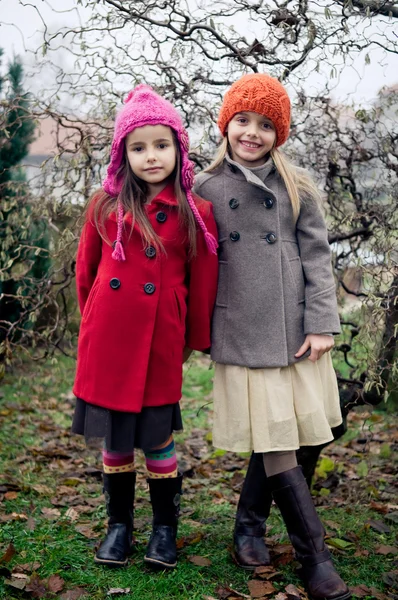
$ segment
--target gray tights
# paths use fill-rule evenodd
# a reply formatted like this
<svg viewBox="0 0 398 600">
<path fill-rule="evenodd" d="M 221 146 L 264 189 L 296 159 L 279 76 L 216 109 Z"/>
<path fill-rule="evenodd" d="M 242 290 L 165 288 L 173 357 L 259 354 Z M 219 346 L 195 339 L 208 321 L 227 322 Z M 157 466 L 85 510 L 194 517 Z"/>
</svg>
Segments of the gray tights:
<svg viewBox="0 0 398 600">
<path fill-rule="evenodd" d="M 292 450 L 290 451 L 279 451 L 269 452 L 263 453 L 263 458 L 264 466 L 267 477 L 275 475 L 297 467 L 296 450 Z"/>
</svg>

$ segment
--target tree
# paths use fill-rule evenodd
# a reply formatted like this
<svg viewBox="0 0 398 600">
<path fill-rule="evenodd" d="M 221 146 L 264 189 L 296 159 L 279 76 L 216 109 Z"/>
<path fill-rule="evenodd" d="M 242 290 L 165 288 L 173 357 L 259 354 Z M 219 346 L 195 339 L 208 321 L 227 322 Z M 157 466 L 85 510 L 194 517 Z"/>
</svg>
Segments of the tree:
<svg viewBox="0 0 398 600">
<path fill-rule="evenodd" d="M 31 218 L 31 211 L 28 199 L 29 193 L 23 172 L 19 166 L 23 158 L 27 155 L 29 144 L 33 141 L 35 128 L 34 120 L 30 111 L 28 95 L 23 92 L 23 65 L 17 57 L 9 64 L 7 78 L 0 78 L 0 93 L 3 97 L 1 102 L 0 163 L 0 198 L 1 202 L 0 233 L 0 362 L 7 358 L 8 342 L 19 337 L 21 328 L 25 327 L 28 319 L 27 300 L 35 281 L 41 280 L 48 267 L 49 262 L 48 258 L 46 233 L 42 225 Z"/>
</svg>

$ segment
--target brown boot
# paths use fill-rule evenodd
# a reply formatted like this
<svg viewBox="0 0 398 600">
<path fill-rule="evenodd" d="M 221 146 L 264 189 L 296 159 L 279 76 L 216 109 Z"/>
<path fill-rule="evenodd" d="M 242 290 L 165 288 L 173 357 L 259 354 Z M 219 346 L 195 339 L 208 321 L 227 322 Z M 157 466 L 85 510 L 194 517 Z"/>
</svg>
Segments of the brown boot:
<svg viewBox="0 0 398 600">
<path fill-rule="evenodd" d="M 252 453 L 239 500 L 236 517 L 234 533 L 234 556 L 238 565 L 248 570 L 253 570 L 257 567 L 271 564 L 270 555 L 264 539 L 266 528 L 265 524 L 270 512 L 272 500 L 272 495 L 268 485 L 261 453 Z"/>
<path fill-rule="evenodd" d="M 297 558 L 302 565 L 301 574 L 311 600 L 348 600 L 351 596 L 349 589 L 337 573 L 333 565 L 330 554 L 325 545 L 324 539 L 325 533 L 314 506 L 309 489 L 300 467 L 296 467 L 285 472 L 269 477 L 268 481 L 275 501 L 279 508 L 286 525 L 289 536 L 296 553 Z"/>
</svg>

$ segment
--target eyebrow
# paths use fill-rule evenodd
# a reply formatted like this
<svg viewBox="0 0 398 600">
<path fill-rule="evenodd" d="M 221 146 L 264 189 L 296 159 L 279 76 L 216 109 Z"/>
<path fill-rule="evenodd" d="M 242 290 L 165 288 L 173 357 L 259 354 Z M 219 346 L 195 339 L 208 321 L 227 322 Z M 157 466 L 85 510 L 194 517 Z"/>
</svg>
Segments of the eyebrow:
<svg viewBox="0 0 398 600">
<path fill-rule="evenodd" d="M 153 141 L 154 143 L 167 142 L 171 142 L 173 141 L 169 138 L 160 138 Z M 131 142 L 127 145 L 131 146 L 140 145 L 145 145 L 146 143 L 147 142 L 136 141 L 135 142 Z"/>
</svg>

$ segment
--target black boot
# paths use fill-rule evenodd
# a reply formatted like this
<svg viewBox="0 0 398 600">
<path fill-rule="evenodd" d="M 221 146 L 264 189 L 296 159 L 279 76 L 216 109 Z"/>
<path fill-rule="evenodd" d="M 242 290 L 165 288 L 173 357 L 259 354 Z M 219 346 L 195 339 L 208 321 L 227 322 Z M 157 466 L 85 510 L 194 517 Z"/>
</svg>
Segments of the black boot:
<svg viewBox="0 0 398 600">
<path fill-rule="evenodd" d="M 248 570 L 254 570 L 257 566 L 270 565 L 270 555 L 264 540 L 266 528 L 265 524 L 270 512 L 272 498 L 264 468 L 263 457 L 261 453 L 252 453 L 240 496 L 237 510 L 234 533 L 234 553 L 237 564 Z"/>
<path fill-rule="evenodd" d="M 135 471 L 125 473 L 103 474 L 103 487 L 106 501 L 107 513 L 109 518 L 107 535 L 98 550 L 94 559 L 96 563 L 102 564 L 111 567 L 117 567 L 126 566 L 131 552 L 132 540 L 135 485 L 136 475 Z"/>
<path fill-rule="evenodd" d="M 182 475 L 175 478 L 153 479 L 148 479 L 151 500 L 153 512 L 153 520 L 152 533 L 148 545 L 146 554 L 144 560 L 153 567 L 162 568 L 174 568 L 177 564 L 176 540 L 178 519 L 180 506 L 180 499 L 182 484 Z"/>
<path fill-rule="evenodd" d="M 324 540 L 325 532 L 315 509 L 311 495 L 301 467 L 296 467 L 285 472 L 269 477 L 268 480 L 274 499 L 280 510 L 297 557 L 302 566 L 301 573 L 309 595 L 312 600 L 348 600 L 351 596 L 349 590 L 334 568 L 329 551 L 326 547 Z"/>
</svg>

